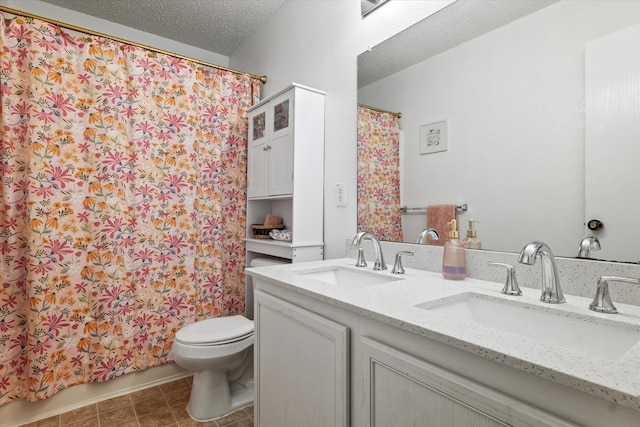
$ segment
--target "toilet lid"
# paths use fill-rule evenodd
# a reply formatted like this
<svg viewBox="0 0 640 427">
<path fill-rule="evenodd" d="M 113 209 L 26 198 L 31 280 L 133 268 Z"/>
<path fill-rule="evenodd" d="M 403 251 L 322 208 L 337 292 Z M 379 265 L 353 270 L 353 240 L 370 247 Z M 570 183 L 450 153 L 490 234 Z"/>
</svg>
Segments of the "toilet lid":
<svg viewBox="0 0 640 427">
<path fill-rule="evenodd" d="M 254 325 L 252 321 L 240 315 L 221 317 L 204 320 L 190 324 L 182 328 L 176 333 L 175 338 L 185 343 L 193 344 L 216 343 L 223 343 L 237 340 L 239 338 L 248 336 L 253 333 Z"/>
</svg>

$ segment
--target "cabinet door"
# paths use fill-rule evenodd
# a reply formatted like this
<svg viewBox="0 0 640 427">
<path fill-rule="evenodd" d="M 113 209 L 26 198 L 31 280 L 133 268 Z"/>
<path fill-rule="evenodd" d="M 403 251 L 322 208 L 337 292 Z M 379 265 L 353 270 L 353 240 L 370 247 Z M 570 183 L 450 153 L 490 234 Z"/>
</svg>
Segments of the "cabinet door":
<svg viewBox="0 0 640 427">
<path fill-rule="evenodd" d="M 378 342 L 361 336 L 362 352 L 362 363 L 359 368 L 364 394 L 364 417 L 368 426 L 454 426 L 477 427 L 500 426 L 573 426 L 575 425 L 494 390 Z"/>
<path fill-rule="evenodd" d="M 269 427 L 294 426 L 348 426 L 348 328 L 260 291 L 255 290 L 255 313 L 256 330 L 255 353 L 255 398 L 256 426 Z"/>
<path fill-rule="evenodd" d="M 268 116 L 269 108 L 268 104 L 251 111 L 248 117 L 249 125 L 248 160 L 247 167 L 247 193 L 248 197 L 259 197 L 268 195 L 268 168 L 270 132 L 268 124 L 270 120 Z"/>
<path fill-rule="evenodd" d="M 293 131 L 294 109 L 294 104 L 293 89 L 273 99 L 269 104 L 271 121 L 270 126 L 271 139 L 269 145 L 269 195 L 279 195 L 292 194 L 293 190 L 294 132 Z"/>
</svg>

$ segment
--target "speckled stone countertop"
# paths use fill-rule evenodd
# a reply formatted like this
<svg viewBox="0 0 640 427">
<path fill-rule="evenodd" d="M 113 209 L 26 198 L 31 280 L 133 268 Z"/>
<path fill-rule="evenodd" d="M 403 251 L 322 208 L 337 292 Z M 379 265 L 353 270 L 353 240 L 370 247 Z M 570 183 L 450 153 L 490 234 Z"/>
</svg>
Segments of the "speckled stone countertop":
<svg viewBox="0 0 640 427">
<path fill-rule="evenodd" d="M 640 341 L 616 361 L 558 345 L 548 344 L 480 324 L 461 321 L 420 308 L 437 300 L 453 298 L 457 295 L 470 292 L 496 298 L 509 305 L 521 305 L 584 322 L 597 323 L 640 334 L 640 306 L 616 303 L 619 314 L 601 314 L 587 310 L 591 299 L 565 294 L 567 303 L 555 305 L 539 302 L 540 290 L 523 288 L 523 296 L 508 296 L 500 293 L 502 284 L 469 278 L 462 281 L 445 280 L 440 273 L 407 268 L 405 275 L 394 275 L 390 271 L 374 272 L 371 265 L 363 269 L 354 267 L 355 259 L 336 259 L 331 260 L 253 268 L 246 269 L 247 273 L 318 300 L 449 345 L 494 361 L 635 409 L 640 411 Z M 327 269 L 340 266 L 400 280 L 365 286 L 341 286 L 328 284 L 295 272 Z"/>
</svg>

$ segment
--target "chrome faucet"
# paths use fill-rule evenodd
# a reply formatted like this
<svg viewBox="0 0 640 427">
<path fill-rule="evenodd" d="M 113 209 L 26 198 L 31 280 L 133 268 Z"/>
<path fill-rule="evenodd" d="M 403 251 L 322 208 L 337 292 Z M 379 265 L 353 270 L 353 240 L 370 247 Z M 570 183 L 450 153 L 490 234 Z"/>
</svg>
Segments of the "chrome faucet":
<svg viewBox="0 0 640 427">
<path fill-rule="evenodd" d="M 374 264 L 373 270 L 387 270 L 380 244 L 375 235 L 370 232 L 366 231 L 362 231 L 357 233 L 352 242 L 352 246 L 353 245 L 360 247 L 361 243 L 363 239 L 371 240 L 372 244 L 373 244 L 376 260 Z M 359 262 L 360 265 L 360 259 Z"/>
<path fill-rule="evenodd" d="M 560 285 L 556 263 L 552 252 L 545 242 L 537 241 L 533 241 L 526 245 L 522 250 L 519 256 L 518 262 L 528 265 L 534 265 L 537 258 L 540 257 L 542 265 L 542 294 L 539 300 L 549 303 L 564 303 L 565 299 Z"/>
<path fill-rule="evenodd" d="M 590 258 L 590 250 L 600 250 L 601 248 L 600 241 L 596 236 L 592 235 L 587 235 L 581 240 L 579 250 L 577 257 L 580 258 Z"/>
<path fill-rule="evenodd" d="M 433 240 L 439 240 L 439 236 L 438 231 L 432 228 L 425 228 L 420 234 L 416 242 L 416 243 L 421 244 L 425 244 L 427 241 L 427 236 L 431 236 Z"/>
</svg>

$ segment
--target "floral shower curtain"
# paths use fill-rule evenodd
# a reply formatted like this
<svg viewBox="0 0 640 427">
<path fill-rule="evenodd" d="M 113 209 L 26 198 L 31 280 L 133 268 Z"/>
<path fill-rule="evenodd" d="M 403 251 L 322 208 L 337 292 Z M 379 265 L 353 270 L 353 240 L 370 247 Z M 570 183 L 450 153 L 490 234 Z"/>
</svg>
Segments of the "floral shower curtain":
<svg viewBox="0 0 640 427">
<path fill-rule="evenodd" d="M 187 61 L 102 38 L 75 37 L 48 23 L 21 17 L 6 19 L 0 14 L 0 130 L 0 322 L 0 405 L 15 399 L 39 400 L 74 384 L 105 380 L 167 362 L 174 333 L 183 325 L 205 318 L 235 314 L 244 311 L 244 257 L 247 124 L 245 112 L 259 97 L 259 82 L 248 76 L 201 68 Z"/>
<path fill-rule="evenodd" d="M 379 112 L 358 104 L 357 167 L 357 207 L 358 231 L 366 230 L 372 232 L 379 240 L 402 242 L 403 240 L 400 206 L 400 164 L 399 141 L 399 118 L 391 113 Z"/>
</svg>

